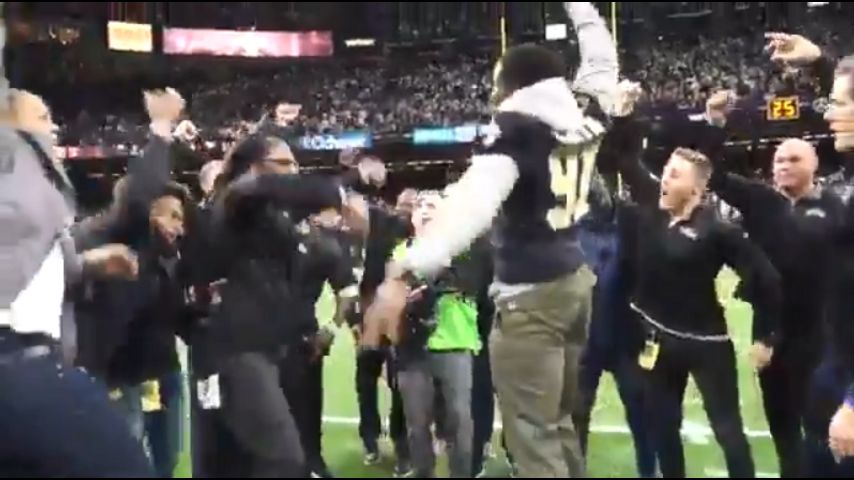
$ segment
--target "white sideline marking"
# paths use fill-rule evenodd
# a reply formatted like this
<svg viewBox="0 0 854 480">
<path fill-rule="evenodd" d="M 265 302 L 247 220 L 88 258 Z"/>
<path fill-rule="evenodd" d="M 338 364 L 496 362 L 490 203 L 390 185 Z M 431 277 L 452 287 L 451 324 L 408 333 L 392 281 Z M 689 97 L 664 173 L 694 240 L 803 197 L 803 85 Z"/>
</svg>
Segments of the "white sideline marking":
<svg viewBox="0 0 854 480">
<path fill-rule="evenodd" d="M 683 427 L 682 434 L 691 438 L 706 437 L 713 437 L 713 432 L 709 427 L 693 424 L 686 422 L 686 426 Z M 617 425 L 595 425 L 590 428 L 593 433 L 627 435 L 631 433 L 627 426 Z M 323 416 L 323 422 L 338 425 L 359 425 L 359 417 L 327 416 Z M 771 438 L 769 431 L 761 430 L 748 430 L 744 433 L 750 438 Z M 494 425 L 495 430 L 502 429 L 501 422 L 497 422 Z"/>
<path fill-rule="evenodd" d="M 726 470 L 711 469 L 708 468 L 703 471 L 707 477 L 716 478 L 729 478 L 729 474 Z M 779 478 L 779 474 L 775 473 L 767 472 L 756 472 L 756 478 Z"/>
</svg>

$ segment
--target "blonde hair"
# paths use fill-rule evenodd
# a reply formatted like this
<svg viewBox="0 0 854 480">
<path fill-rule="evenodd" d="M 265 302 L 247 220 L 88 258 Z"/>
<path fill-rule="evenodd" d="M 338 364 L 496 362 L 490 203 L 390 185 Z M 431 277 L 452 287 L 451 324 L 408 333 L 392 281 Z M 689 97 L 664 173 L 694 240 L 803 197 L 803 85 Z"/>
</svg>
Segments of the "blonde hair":
<svg viewBox="0 0 854 480">
<path fill-rule="evenodd" d="M 678 157 L 692 164 L 696 169 L 699 180 L 704 184 L 708 182 L 712 175 L 713 169 L 712 163 L 707 156 L 700 152 L 689 148 L 680 147 L 673 151 L 673 155 Z"/>
</svg>

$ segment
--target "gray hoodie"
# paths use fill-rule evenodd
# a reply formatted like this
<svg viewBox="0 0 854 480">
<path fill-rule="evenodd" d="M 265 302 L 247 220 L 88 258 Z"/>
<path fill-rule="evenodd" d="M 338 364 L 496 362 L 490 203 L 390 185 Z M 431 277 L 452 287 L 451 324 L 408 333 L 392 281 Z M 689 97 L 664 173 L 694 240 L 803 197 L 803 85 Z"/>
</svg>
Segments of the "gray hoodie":
<svg viewBox="0 0 854 480">
<path fill-rule="evenodd" d="M 55 163 L 45 165 L 35 150 L 12 128 L 0 126 L 0 310 L 8 309 L 21 292 L 28 286 L 53 248 L 59 245 L 66 254 L 69 238 L 64 234 L 74 219 L 74 210 L 69 194 L 71 190 L 61 166 Z M 47 156 L 52 152 L 52 144 L 48 138 L 32 137 Z M 64 255 L 68 268 L 66 274 L 77 270 L 77 255 Z M 60 183 L 52 182 L 46 173 L 47 166 L 54 168 L 53 175 Z M 63 182 L 67 192 L 62 192 Z"/>
</svg>

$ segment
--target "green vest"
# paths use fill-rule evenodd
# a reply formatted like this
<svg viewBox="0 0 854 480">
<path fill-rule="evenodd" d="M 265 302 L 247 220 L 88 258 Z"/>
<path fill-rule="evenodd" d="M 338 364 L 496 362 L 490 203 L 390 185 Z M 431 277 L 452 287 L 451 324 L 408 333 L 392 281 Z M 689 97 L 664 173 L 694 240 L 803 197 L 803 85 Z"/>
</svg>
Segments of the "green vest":
<svg viewBox="0 0 854 480">
<path fill-rule="evenodd" d="M 429 338 L 427 345 L 429 351 L 469 350 L 477 354 L 482 347 L 477 324 L 477 308 L 474 300 L 466 297 L 459 293 L 448 293 L 440 296 L 437 300 L 435 311 L 437 323 L 436 328 Z M 392 256 L 393 259 L 400 259 L 405 252 L 407 246 L 405 242 L 398 245 L 395 249 Z"/>
</svg>

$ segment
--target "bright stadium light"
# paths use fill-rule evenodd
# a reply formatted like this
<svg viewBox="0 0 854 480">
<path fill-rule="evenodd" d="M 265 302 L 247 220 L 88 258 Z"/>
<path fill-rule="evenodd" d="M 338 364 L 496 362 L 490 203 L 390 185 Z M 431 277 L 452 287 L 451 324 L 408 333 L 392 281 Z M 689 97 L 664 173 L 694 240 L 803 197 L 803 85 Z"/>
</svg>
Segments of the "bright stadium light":
<svg viewBox="0 0 854 480">
<path fill-rule="evenodd" d="M 562 23 L 560 24 L 550 24 L 546 26 L 545 34 L 546 40 L 552 41 L 553 40 L 564 40 L 568 37 L 567 30 L 567 25 Z"/>
<path fill-rule="evenodd" d="M 349 48 L 356 47 L 372 47 L 376 45 L 376 39 L 370 38 L 358 38 L 352 39 L 345 40 L 345 46 Z"/>
</svg>

